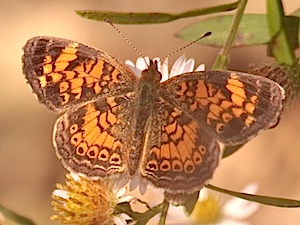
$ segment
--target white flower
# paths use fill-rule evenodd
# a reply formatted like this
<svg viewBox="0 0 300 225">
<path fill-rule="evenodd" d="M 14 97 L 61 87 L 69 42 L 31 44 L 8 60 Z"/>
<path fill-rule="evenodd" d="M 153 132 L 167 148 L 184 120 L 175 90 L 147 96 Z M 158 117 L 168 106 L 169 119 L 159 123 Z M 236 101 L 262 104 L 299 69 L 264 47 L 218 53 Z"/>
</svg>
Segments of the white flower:
<svg viewBox="0 0 300 225">
<path fill-rule="evenodd" d="M 183 55 L 177 59 L 173 65 L 169 73 L 168 62 L 168 58 L 161 64 L 160 60 L 157 58 L 152 59 L 158 61 L 158 70 L 161 72 L 162 76 L 161 82 L 162 82 L 174 76 L 176 76 L 183 73 L 195 71 L 202 71 L 206 68 L 204 64 L 199 65 L 194 71 L 195 60 L 191 58 L 187 60 L 185 55 Z M 141 58 L 141 57 L 137 59 L 136 64 L 135 64 L 129 60 L 126 60 L 125 63 L 128 67 L 132 69 L 132 70 L 138 77 L 140 76 L 142 71 L 148 68 L 149 62 L 149 57 Z"/>
</svg>

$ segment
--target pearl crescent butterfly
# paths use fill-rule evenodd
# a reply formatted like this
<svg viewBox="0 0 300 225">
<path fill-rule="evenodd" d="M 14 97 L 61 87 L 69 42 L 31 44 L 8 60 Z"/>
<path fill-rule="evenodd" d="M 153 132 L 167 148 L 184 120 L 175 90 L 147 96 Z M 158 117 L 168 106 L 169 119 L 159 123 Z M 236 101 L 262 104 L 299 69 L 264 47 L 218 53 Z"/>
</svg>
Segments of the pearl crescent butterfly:
<svg viewBox="0 0 300 225">
<path fill-rule="evenodd" d="M 211 178 L 219 160 L 220 150 L 218 142 L 231 146 L 247 142 L 261 131 L 269 128 L 276 124 L 281 111 L 285 92 L 277 83 L 264 77 L 233 71 L 208 71 L 184 73 L 160 83 L 162 76 L 157 67 L 157 62 L 152 60 L 139 79 L 129 68 L 107 53 L 76 42 L 59 38 L 41 36 L 30 39 L 24 47 L 23 70 L 29 85 L 40 102 L 51 110 L 62 114 L 54 126 L 53 142 L 59 159 L 67 170 L 76 172 L 92 179 L 111 177 L 125 173 L 131 176 L 138 174 L 158 188 L 162 188 L 169 193 L 191 193 L 201 189 L 207 180 Z"/>
</svg>

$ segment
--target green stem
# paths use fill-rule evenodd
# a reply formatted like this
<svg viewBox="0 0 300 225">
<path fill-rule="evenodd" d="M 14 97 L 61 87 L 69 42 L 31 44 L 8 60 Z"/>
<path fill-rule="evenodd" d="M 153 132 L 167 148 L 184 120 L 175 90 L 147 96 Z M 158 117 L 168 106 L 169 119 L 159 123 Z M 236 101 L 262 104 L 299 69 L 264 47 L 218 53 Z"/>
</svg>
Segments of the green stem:
<svg viewBox="0 0 300 225">
<path fill-rule="evenodd" d="M 223 193 L 250 201 L 259 203 L 267 205 L 275 206 L 279 207 L 298 208 L 300 207 L 300 202 L 299 200 L 289 199 L 274 197 L 258 195 L 244 193 L 232 191 L 214 186 L 209 184 L 205 185 L 205 187 L 209 189 Z"/>
<path fill-rule="evenodd" d="M 9 219 L 9 220 L 13 221 L 17 224 L 24 225 L 35 225 L 35 224 L 32 220 L 27 218 L 12 211 L 0 205 L 0 214 L 3 214 L 5 218 Z"/>
<path fill-rule="evenodd" d="M 167 214 L 169 206 L 169 204 L 165 199 L 162 206 L 162 208 L 160 218 L 158 225 L 165 225 Z"/>
<path fill-rule="evenodd" d="M 270 35 L 272 38 L 271 46 L 273 55 L 278 63 L 282 63 L 287 65 L 292 66 L 295 61 L 295 55 L 292 48 L 290 40 L 288 36 L 287 26 L 284 11 L 281 0 L 267 0 L 267 19 L 269 30 Z"/>
<path fill-rule="evenodd" d="M 229 32 L 228 38 L 226 40 L 219 54 L 212 67 L 212 70 L 222 70 L 227 69 L 229 61 L 229 54 L 234 42 L 235 38 L 238 28 L 239 25 L 247 3 L 247 0 L 240 0 L 237 8 L 236 13 L 234 16 L 231 28 Z"/>
</svg>

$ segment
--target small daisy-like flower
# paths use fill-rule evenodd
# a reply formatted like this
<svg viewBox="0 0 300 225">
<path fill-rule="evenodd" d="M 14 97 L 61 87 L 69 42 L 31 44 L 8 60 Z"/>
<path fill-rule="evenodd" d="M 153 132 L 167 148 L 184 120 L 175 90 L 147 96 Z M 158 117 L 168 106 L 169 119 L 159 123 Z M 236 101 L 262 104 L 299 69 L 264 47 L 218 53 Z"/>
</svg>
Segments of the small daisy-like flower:
<svg viewBox="0 0 300 225">
<path fill-rule="evenodd" d="M 207 225 L 249 225 L 251 224 L 246 220 L 258 210 L 259 204 L 254 202 L 248 201 L 238 198 L 233 197 L 233 198 L 226 202 L 222 203 L 219 197 L 217 197 L 207 192 L 206 189 L 202 189 L 198 200 L 191 215 L 186 215 L 182 207 L 178 207 L 170 206 L 167 219 L 167 221 L 169 217 L 169 224 L 179 225 L 180 224 Z M 257 190 L 257 184 L 250 184 L 243 189 L 242 192 L 253 194 L 255 194 Z"/>
<path fill-rule="evenodd" d="M 206 68 L 204 64 L 199 65 L 194 71 L 195 60 L 191 58 L 187 60 L 185 55 L 183 55 L 177 59 L 170 70 L 169 71 L 168 62 L 168 58 L 161 64 L 160 60 L 157 58 L 152 59 L 158 61 L 158 70 L 161 72 L 162 76 L 161 82 L 162 82 L 174 76 L 180 75 L 180 74 L 188 72 L 198 71 L 202 71 Z M 132 70 L 138 77 L 140 76 L 142 71 L 146 69 L 150 63 L 148 62 L 150 61 L 148 57 L 142 58 L 141 57 L 137 59 L 136 64 L 128 60 L 125 61 L 125 63 L 128 67 L 132 69 Z"/>
<path fill-rule="evenodd" d="M 54 210 L 57 214 L 50 217 L 50 219 L 59 221 L 64 224 L 91 225 L 99 225 L 97 224 L 109 225 L 118 224 L 116 225 L 127 224 L 126 220 L 131 218 L 124 214 L 117 214 L 114 209 L 118 203 L 131 200 L 131 196 L 125 196 L 125 187 L 117 191 L 112 188 L 112 183 L 105 181 L 96 181 L 84 179 L 73 173 L 66 175 L 66 185 L 59 184 L 55 185 L 57 189 L 53 191 L 52 196 L 54 200 L 52 203 Z"/>
</svg>

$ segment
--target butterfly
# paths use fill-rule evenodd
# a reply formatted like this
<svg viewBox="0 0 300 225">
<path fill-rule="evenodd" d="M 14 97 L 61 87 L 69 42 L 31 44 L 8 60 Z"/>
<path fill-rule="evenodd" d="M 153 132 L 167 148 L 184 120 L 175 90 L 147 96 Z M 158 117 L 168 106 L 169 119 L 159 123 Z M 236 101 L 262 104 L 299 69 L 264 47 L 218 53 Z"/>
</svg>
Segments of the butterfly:
<svg viewBox="0 0 300 225">
<path fill-rule="evenodd" d="M 220 156 L 219 142 L 232 146 L 247 142 L 261 131 L 269 128 L 276 124 L 282 108 L 282 102 L 285 97 L 283 88 L 273 81 L 263 77 L 235 71 L 208 71 L 184 73 L 161 82 L 162 76 L 158 68 L 158 62 L 152 59 L 147 67 L 138 78 L 131 69 L 106 52 L 66 39 L 39 36 L 29 40 L 24 47 L 23 70 L 28 83 L 39 102 L 54 112 L 62 113 L 54 125 L 53 141 L 57 156 L 67 170 L 73 171 L 91 179 L 111 178 L 126 174 L 130 176 L 139 175 L 153 185 L 170 193 L 192 193 L 201 189 L 212 176 L 218 164 Z"/>
</svg>

